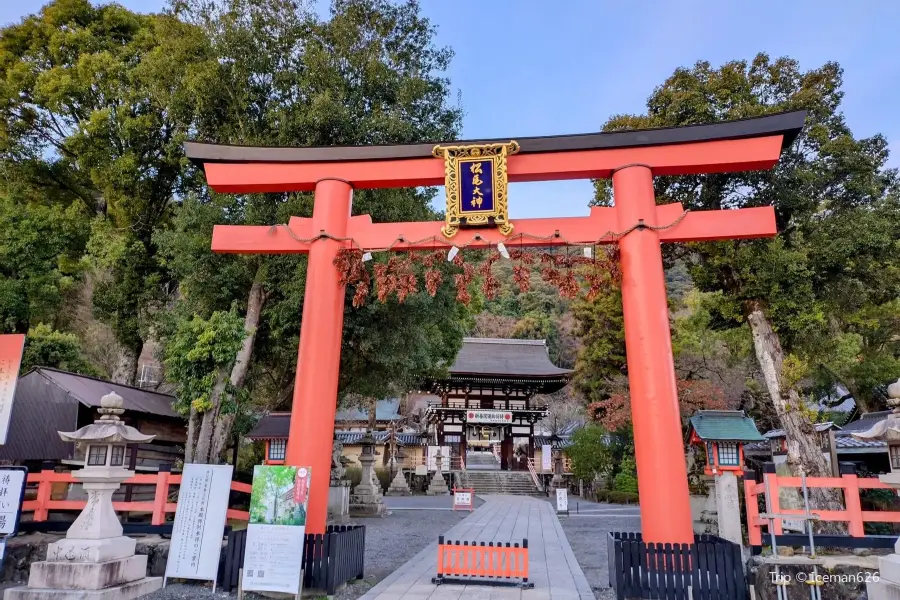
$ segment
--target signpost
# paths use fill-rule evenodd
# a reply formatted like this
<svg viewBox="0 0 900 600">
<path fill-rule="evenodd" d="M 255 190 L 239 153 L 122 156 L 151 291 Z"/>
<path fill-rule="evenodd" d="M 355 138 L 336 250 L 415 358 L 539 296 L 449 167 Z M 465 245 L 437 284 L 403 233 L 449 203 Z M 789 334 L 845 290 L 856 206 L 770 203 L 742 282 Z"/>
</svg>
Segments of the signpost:
<svg viewBox="0 0 900 600">
<path fill-rule="evenodd" d="M 223 533 L 226 521 L 233 467 L 229 465 L 188 464 L 184 467 L 164 580 L 164 588 L 168 578 L 211 580 L 215 591 Z"/>
<path fill-rule="evenodd" d="M 0 446 L 6 443 L 11 416 L 18 375 L 24 350 L 25 334 L 6 334 L 0 336 Z"/>
<path fill-rule="evenodd" d="M 569 514 L 567 494 L 567 488 L 558 488 L 556 491 L 556 502 L 557 514 Z"/>
<path fill-rule="evenodd" d="M 474 489 L 461 489 L 453 488 L 453 511 L 460 510 L 469 510 L 470 512 L 474 510 Z"/>
<path fill-rule="evenodd" d="M 241 591 L 281 592 L 296 595 L 299 599 L 302 589 L 302 561 L 311 477 L 311 469 L 307 467 L 256 465 L 254 469 L 250 508 L 250 515 L 242 575 Z"/>
</svg>

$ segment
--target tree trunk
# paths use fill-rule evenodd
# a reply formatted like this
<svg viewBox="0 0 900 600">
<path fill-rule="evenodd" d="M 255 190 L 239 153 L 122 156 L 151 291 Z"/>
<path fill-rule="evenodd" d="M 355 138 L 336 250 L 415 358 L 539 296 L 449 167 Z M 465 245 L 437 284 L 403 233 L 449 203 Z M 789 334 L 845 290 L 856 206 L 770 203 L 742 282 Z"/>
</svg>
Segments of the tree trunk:
<svg viewBox="0 0 900 600">
<path fill-rule="evenodd" d="M 184 464 L 194 463 L 194 449 L 197 431 L 197 424 L 198 416 L 195 409 L 191 406 L 188 421 L 188 427 L 187 440 L 185 448 Z"/>
<path fill-rule="evenodd" d="M 266 295 L 263 288 L 261 277 L 257 277 L 251 288 L 248 300 L 248 308 L 245 318 L 244 328 L 246 336 L 238 353 L 230 375 L 230 382 L 233 389 L 238 390 L 243 387 L 250 367 L 257 332 L 262 310 L 266 300 Z M 212 455 L 218 457 L 224 453 L 228 441 L 231 437 L 231 431 L 236 417 L 236 413 L 229 413 L 224 415 L 220 415 L 217 421 L 213 438 Z"/>
<path fill-rule="evenodd" d="M 371 431 L 375 431 L 376 426 L 377 422 L 377 400 L 370 398 L 368 408 L 368 426 Z"/>
<path fill-rule="evenodd" d="M 115 369 L 112 375 L 112 382 L 131 386 L 135 385 L 140 348 L 127 348 L 121 345 L 118 349 Z"/>
<path fill-rule="evenodd" d="M 793 475 L 799 475 L 801 468 L 808 476 L 821 477 L 831 477 L 831 470 L 821 447 L 818 434 L 804 407 L 803 400 L 793 386 L 786 386 L 783 377 L 784 354 L 778 336 L 764 312 L 761 303 L 754 302 L 748 315 L 748 321 L 751 328 L 755 352 L 766 387 L 786 436 L 787 462 Z M 843 506 L 840 490 L 825 488 L 810 488 L 809 493 L 811 508 L 818 509 L 840 510 Z M 820 531 L 843 532 L 842 524 L 822 522 Z"/>
<path fill-rule="evenodd" d="M 251 361 L 260 318 L 267 296 L 263 288 L 261 270 L 255 279 L 248 296 L 248 306 L 244 326 L 246 336 L 237 354 L 229 375 L 223 370 L 218 374 L 210 396 L 210 408 L 202 414 L 199 432 L 197 436 L 193 462 L 209 464 L 216 464 L 220 463 L 228 442 L 236 415 L 232 412 L 221 414 L 223 398 L 230 384 L 233 389 L 240 389 L 245 383 Z"/>
</svg>

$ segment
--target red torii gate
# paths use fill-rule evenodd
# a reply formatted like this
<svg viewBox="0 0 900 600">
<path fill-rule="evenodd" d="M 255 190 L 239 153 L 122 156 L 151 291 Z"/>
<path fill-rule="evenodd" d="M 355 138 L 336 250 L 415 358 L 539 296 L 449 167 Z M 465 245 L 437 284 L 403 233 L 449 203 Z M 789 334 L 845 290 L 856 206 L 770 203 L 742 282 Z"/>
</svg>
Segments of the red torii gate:
<svg viewBox="0 0 900 600">
<path fill-rule="evenodd" d="M 492 227 L 461 231 L 457 240 L 446 240 L 440 232 L 443 222 L 373 223 L 368 215 L 351 216 L 352 189 L 432 186 L 444 184 L 445 162 L 432 156 L 433 144 L 379 146 L 298 148 L 241 147 L 187 142 L 186 156 L 204 168 L 209 186 L 221 193 L 315 191 L 313 218 L 291 218 L 288 230 L 263 226 L 215 226 L 212 250 L 225 253 L 309 253 L 309 260 L 286 464 L 312 466 L 307 531 L 323 534 L 325 527 L 345 296 L 333 258 L 348 244 L 332 238 L 352 238 L 363 250 L 391 248 L 395 250 L 435 249 L 435 238 L 451 246 L 489 247 L 520 238 L 527 245 L 619 243 L 621 260 L 623 309 L 643 535 L 646 542 L 692 543 L 693 535 L 660 242 L 706 241 L 775 236 L 775 211 L 770 207 L 687 213 L 677 204 L 656 206 L 652 176 L 729 172 L 772 168 L 803 126 L 806 113 L 801 111 L 730 122 L 677 128 L 519 139 L 520 152 L 508 158 L 508 177 L 511 182 L 612 177 L 615 207 L 594 207 L 587 217 L 514 220 L 515 233 L 508 238 Z M 631 231 L 620 238 L 607 234 Z M 480 145 L 490 141 L 455 142 Z"/>
</svg>

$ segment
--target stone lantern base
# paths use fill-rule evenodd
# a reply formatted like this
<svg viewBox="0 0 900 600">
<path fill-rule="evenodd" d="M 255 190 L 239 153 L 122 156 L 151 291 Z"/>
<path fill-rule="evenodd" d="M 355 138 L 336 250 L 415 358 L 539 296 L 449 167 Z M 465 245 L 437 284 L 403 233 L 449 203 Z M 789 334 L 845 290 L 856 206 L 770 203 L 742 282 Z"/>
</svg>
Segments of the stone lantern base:
<svg viewBox="0 0 900 600">
<path fill-rule="evenodd" d="M 45 561 L 32 564 L 27 587 L 10 588 L 4 592 L 4 600 L 62 600 L 89 599 L 132 600 L 162 588 L 162 577 L 146 577 L 147 555 L 134 555 L 129 557 L 96 563 L 57 561 Z"/>
</svg>

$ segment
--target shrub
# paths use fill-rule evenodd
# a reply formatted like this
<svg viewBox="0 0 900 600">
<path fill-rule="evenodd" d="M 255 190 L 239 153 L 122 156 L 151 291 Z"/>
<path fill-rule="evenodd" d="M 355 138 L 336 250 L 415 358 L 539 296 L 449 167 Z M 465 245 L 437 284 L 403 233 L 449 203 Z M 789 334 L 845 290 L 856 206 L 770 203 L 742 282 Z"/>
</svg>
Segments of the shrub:
<svg viewBox="0 0 900 600">
<path fill-rule="evenodd" d="M 636 465 L 633 457 L 629 456 L 621 462 L 621 470 L 615 477 L 613 485 L 614 490 L 620 492 L 626 492 L 634 494 L 638 494 L 638 487 L 636 475 Z"/>
<path fill-rule="evenodd" d="M 639 495 L 636 493 L 611 490 L 598 490 L 595 495 L 597 502 L 605 502 L 621 504 L 637 504 L 639 501 Z"/>
</svg>

